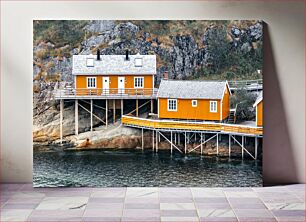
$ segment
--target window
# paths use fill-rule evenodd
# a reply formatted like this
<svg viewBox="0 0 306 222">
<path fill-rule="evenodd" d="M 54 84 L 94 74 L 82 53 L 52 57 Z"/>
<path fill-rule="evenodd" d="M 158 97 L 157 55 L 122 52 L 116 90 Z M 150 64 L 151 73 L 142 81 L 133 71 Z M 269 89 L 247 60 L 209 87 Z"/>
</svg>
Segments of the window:
<svg viewBox="0 0 306 222">
<path fill-rule="evenodd" d="M 96 88 L 96 77 L 87 77 L 87 88 Z"/>
<path fill-rule="evenodd" d="M 86 63 L 87 67 L 93 67 L 94 65 L 94 59 L 92 58 L 87 58 Z"/>
<path fill-rule="evenodd" d="M 168 99 L 168 111 L 177 111 L 177 100 L 175 99 Z"/>
<path fill-rule="evenodd" d="M 217 112 L 217 101 L 210 101 L 210 112 Z"/>
<path fill-rule="evenodd" d="M 134 77 L 134 88 L 143 88 L 144 86 L 144 77 Z"/>
<path fill-rule="evenodd" d="M 135 61 L 135 67 L 142 67 L 142 58 L 136 58 Z"/>
<path fill-rule="evenodd" d="M 197 100 L 192 100 L 192 107 L 197 107 Z"/>
</svg>

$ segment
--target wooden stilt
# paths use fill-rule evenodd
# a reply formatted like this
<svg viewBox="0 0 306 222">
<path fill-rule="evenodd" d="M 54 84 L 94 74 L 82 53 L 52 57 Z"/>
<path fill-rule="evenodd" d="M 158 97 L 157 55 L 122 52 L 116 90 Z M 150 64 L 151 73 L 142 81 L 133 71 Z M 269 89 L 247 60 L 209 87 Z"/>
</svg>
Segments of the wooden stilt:
<svg viewBox="0 0 306 222">
<path fill-rule="evenodd" d="M 121 99 L 121 119 L 124 114 L 124 108 L 123 99 Z"/>
<path fill-rule="evenodd" d="M 154 111 L 154 102 L 152 98 L 151 100 L 151 113 L 155 112 Z"/>
<path fill-rule="evenodd" d="M 185 155 L 187 152 L 187 133 L 185 131 Z"/>
<path fill-rule="evenodd" d="M 141 141 L 142 151 L 144 148 L 144 141 L 143 128 L 141 130 Z"/>
<path fill-rule="evenodd" d="M 197 136 L 196 138 L 197 133 L 195 133 L 195 142 L 197 142 Z"/>
<path fill-rule="evenodd" d="M 159 131 L 156 131 L 156 152 L 158 152 L 158 142 L 159 144 L 158 139 Z"/>
<path fill-rule="evenodd" d="M 242 136 L 242 160 L 244 157 L 244 136 Z"/>
<path fill-rule="evenodd" d="M 93 131 L 93 101 L 91 98 L 90 103 L 90 131 Z"/>
<path fill-rule="evenodd" d="M 61 145 L 63 141 L 63 116 L 64 102 L 62 98 L 60 101 L 60 141 Z"/>
<path fill-rule="evenodd" d="M 258 147 L 258 139 L 259 138 L 255 137 L 255 159 L 257 159 Z"/>
<path fill-rule="evenodd" d="M 201 156 L 203 153 L 203 136 L 201 131 L 200 144 L 201 142 Z"/>
<path fill-rule="evenodd" d="M 178 134 L 178 145 L 180 145 L 180 131 Z"/>
<path fill-rule="evenodd" d="M 154 151 L 154 130 L 152 130 L 152 151 Z"/>
<path fill-rule="evenodd" d="M 178 134 L 174 133 L 174 142 L 176 145 L 177 141 L 177 135 Z"/>
<path fill-rule="evenodd" d="M 78 99 L 76 99 L 75 102 L 75 135 L 78 135 Z"/>
<path fill-rule="evenodd" d="M 106 129 L 108 126 L 108 101 L 106 98 L 106 102 L 105 113 L 105 117 Z"/>
<path fill-rule="evenodd" d="M 116 121 L 116 105 L 115 107 L 116 103 L 115 105 L 115 99 L 113 99 L 113 123 L 117 122 Z"/>
<path fill-rule="evenodd" d="M 231 135 L 229 133 L 229 154 L 228 154 L 230 158 L 231 156 Z"/>
<path fill-rule="evenodd" d="M 172 134 L 173 134 L 171 130 L 171 153 L 172 155 L 173 149 L 173 135 Z"/>
<path fill-rule="evenodd" d="M 136 115 L 138 118 L 139 113 L 138 106 L 138 97 L 136 100 Z"/>
<path fill-rule="evenodd" d="M 217 132 L 217 155 L 219 155 L 219 134 Z"/>
</svg>

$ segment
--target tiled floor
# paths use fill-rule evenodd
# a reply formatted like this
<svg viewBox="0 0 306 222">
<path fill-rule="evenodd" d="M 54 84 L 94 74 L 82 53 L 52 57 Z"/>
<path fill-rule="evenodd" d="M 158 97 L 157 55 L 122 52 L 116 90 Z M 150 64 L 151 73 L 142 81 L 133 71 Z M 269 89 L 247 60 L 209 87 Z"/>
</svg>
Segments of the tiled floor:
<svg viewBox="0 0 306 222">
<path fill-rule="evenodd" d="M 118 221 L 180 221 L 188 222 L 199 221 L 228 221 L 232 222 L 237 221 L 262 221 L 266 222 L 279 221 L 284 222 L 305 221 L 305 185 L 296 185 L 260 188 L 50 188 L 46 189 L 40 188 L 32 188 L 32 184 L 1 184 L 1 221 L 109 221 L 113 222 Z"/>
</svg>

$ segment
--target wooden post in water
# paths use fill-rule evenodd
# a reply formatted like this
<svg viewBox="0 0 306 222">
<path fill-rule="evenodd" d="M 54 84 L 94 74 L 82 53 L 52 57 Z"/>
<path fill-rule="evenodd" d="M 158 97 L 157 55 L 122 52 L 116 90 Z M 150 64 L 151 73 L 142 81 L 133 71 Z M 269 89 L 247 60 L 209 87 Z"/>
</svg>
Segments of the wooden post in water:
<svg viewBox="0 0 306 222">
<path fill-rule="evenodd" d="M 178 145 L 180 145 L 180 132 L 178 132 Z"/>
<path fill-rule="evenodd" d="M 115 99 L 113 99 L 113 123 L 115 123 L 116 119 L 116 108 Z"/>
<path fill-rule="evenodd" d="M 158 143 L 159 143 L 158 139 L 159 131 L 156 131 L 156 152 L 158 152 Z"/>
<path fill-rule="evenodd" d="M 93 131 L 93 101 L 91 98 L 90 103 L 90 131 Z"/>
<path fill-rule="evenodd" d="M 139 113 L 138 110 L 138 98 L 136 98 L 136 116 L 137 118 Z"/>
<path fill-rule="evenodd" d="M 78 135 L 78 99 L 76 99 L 75 102 L 75 135 Z"/>
<path fill-rule="evenodd" d="M 154 102 L 152 98 L 151 100 L 151 113 L 155 112 L 154 111 Z"/>
<path fill-rule="evenodd" d="M 106 102 L 105 114 L 105 118 L 106 128 L 108 127 L 108 101 L 107 98 L 105 102 Z"/>
<path fill-rule="evenodd" d="M 229 157 L 231 157 L 231 135 L 229 133 Z"/>
<path fill-rule="evenodd" d="M 217 155 L 219 155 L 219 134 L 217 132 Z"/>
<path fill-rule="evenodd" d="M 187 153 L 187 134 L 185 130 L 185 156 Z"/>
<path fill-rule="evenodd" d="M 242 136 L 242 160 L 244 157 L 244 136 Z"/>
<path fill-rule="evenodd" d="M 171 155 L 173 151 L 173 139 L 172 141 L 173 137 L 172 139 L 173 135 L 172 137 L 172 130 L 171 133 L 171 141 L 170 139 L 171 143 Z"/>
<path fill-rule="evenodd" d="M 154 130 L 152 130 L 152 151 L 154 151 Z"/>
<path fill-rule="evenodd" d="M 201 156 L 203 153 L 203 136 L 201 131 L 200 143 L 201 145 Z"/>
<path fill-rule="evenodd" d="M 61 145 L 63 141 L 63 116 L 64 102 L 62 98 L 60 101 L 60 141 Z"/>
<path fill-rule="evenodd" d="M 123 100 L 122 98 L 121 101 L 121 119 L 124 114 L 124 109 L 123 106 L 124 108 Z"/>
<path fill-rule="evenodd" d="M 142 151 L 144 148 L 144 141 L 143 128 L 141 130 L 141 141 Z"/>
<path fill-rule="evenodd" d="M 255 159 L 257 159 L 258 143 L 258 139 L 255 135 Z"/>
</svg>

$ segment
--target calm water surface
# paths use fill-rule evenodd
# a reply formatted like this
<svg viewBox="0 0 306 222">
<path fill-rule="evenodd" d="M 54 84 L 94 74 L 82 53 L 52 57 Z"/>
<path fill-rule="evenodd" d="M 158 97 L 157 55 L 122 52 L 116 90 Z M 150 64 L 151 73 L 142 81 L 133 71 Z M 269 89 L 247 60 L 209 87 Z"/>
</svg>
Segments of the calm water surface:
<svg viewBox="0 0 306 222">
<path fill-rule="evenodd" d="M 181 186 L 204 187 L 255 186 L 262 186 L 262 170 L 260 161 L 248 160 L 243 161 L 239 158 L 233 159 L 217 157 L 201 157 L 197 154 L 185 156 L 178 153 L 175 153 L 171 156 L 169 151 L 160 151 L 154 154 L 152 151 L 124 150 L 111 150 L 74 151 L 34 152 L 34 174 L 33 179 L 35 187 L 53 187 L 57 186 L 78 187 L 86 186 L 105 187 L 120 187 L 127 186 L 131 187 L 154 186 L 158 186 L 177 187 Z"/>
</svg>

